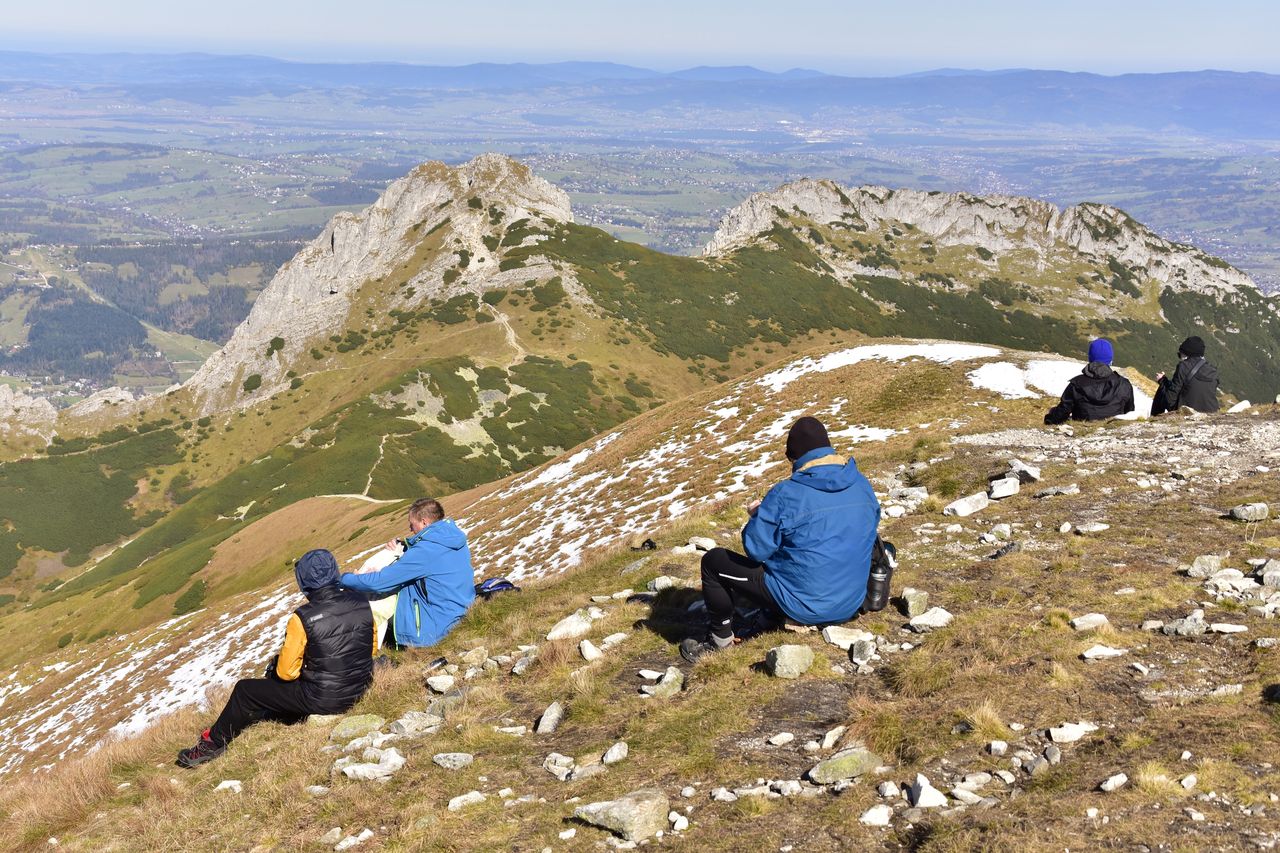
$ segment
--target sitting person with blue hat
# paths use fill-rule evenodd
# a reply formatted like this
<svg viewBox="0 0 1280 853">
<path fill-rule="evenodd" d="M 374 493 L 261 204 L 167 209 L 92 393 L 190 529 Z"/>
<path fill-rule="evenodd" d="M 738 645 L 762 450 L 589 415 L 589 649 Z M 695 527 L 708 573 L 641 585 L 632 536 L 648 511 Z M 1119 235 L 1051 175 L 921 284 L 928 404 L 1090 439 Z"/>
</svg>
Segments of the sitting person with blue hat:
<svg viewBox="0 0 1280 853">
<path fill-rule="evenodd" d="M 1091 342 L 1088 351 L 1088 363 L 1079 374 L 1070 380 L 1059 402 L 1043 417 L 1046 425 L 1060 424 L 1070 419 L 1084 421 L 1103 420 L 1135 411 L 1134 391 L 1131 382 L 1111 368 L 1114 355 L 1112 343 L 1103 337 Z"/>
</svg>

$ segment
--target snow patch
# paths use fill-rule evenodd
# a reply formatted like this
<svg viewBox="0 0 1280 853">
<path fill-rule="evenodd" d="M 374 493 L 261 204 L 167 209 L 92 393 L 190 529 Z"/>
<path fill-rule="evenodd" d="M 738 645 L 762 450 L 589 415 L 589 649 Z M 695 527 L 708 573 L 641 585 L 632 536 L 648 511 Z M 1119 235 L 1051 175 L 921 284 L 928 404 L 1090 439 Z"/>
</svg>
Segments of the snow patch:
<svg viewBox="0 0 1280 853">
<path fill-rule="evenodd" d="M 896 361 L 917 357 L 943 363 L 973 360 L 998 356 L 1002 350 L 987 346 L 956 343 L 921 343 L 917 344 L 887 344 L 862 346 L 830 353 L 818 358 L 803 358 L 785 367 L 766 374 L 758 379 L 757 383 L 776 393 L 800 377 L 814 373 L 825 373 L 872 359 Z"/>
</svg>

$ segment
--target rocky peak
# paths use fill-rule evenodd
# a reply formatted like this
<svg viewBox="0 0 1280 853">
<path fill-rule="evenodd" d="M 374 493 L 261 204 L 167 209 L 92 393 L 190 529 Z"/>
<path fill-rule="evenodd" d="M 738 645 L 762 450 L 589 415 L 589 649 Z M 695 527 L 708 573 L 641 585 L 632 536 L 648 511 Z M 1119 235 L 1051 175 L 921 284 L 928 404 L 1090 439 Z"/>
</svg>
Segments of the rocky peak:
<svg viewBox="0 0 1280 853">
<path fill-rule="evenodd" d="M 1061 246 L 1096 257 L 1114 258 L 1132 268 L 1145 268 L 1151 276 L 1175 288 L 1218 293 L 1257 287 L 1245 274 L 1195 248 L 1165 240 L 1118 209 L 1107 205 L 1087 203 L 1061 209 L 1046 201 L 1022 197 L 997 195 L 980 197 L 964 193 L 929 192 L 872 186 L 846 189 L 831 181 L 804 179 L 767 192 L 756 193 L 725 215 L 715 235 L 705 248 L 704 255 L 721 255 L 750 244 L 777 224 L 782 215 L 798 214 L 818 224 L 855 223 L 874 228 L 893 221 L 913 226 L 939 245 L 966 245 L 980 247 L 995 254 L 1016 249 L 1030 249 L 1043 256 Z"/>
<path fill-rule="evenodd" d="M 46 399 L 33 397 L 4 383 L 0 383 L 0 436 L 32 436 L 40 438 L 47 444 L 54 434 L 54 425 L 57 415 L 55 407 Z"/>
<path fill-rule="evenodd" d="M 390 185 L 375 203 L 359 213 L 342 212 L 334 216 L 317 237 L 278 271 L 230 340 L 185 383 L 203 414 L 243 405 L 281 389 L 290 363 L 316 340 L 345 330 L 352 306 L 366 288 L 412 257 L 424 238 L 447 222 L 452 236 L 475 257 L 489 254 L 481 239 L 493 231 L 490 208 L 501 210 L 503 224 L 534 217 L 555 221 L 573 221 L 567 194 L 532 173 L 527 166 L 499 154 L 486 154 L 453 168 L 439 162 L 425 163 Z M 426 264 L 412 282 L 417 302 L 442 293 L 442 264 Z M 243 390 L 244 379 L 257 373 L 262 383 L 252 391 Z M 283 340 L 283 346 L 271 346 L 275 338 Z"/>
</svg>

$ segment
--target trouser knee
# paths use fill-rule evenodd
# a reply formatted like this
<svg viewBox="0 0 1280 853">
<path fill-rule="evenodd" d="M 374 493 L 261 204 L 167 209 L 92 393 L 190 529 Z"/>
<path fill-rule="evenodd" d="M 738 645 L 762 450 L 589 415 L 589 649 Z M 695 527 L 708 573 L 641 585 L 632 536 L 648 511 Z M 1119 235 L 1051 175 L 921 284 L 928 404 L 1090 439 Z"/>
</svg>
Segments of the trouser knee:
<svg viewBox="0 0 1280 853">
<path fill-rule="evenodd" d="M 717 547 L 706 552 L 702 557 L 700 565 L 702 579 L 705 584 L 710 577 L 713 582 L 718 584 L 717 570 L 725 564 L 727 552 L 727 548 Z"/>
</svg>

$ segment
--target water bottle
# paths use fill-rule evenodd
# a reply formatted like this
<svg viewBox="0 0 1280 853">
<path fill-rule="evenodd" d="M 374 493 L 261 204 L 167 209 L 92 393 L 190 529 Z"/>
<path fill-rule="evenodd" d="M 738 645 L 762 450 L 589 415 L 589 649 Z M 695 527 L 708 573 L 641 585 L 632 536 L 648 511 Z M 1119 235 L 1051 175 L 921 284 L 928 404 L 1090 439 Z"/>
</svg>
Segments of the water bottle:
<svg viewBox="0 0 1280 853">
<path fill-rule="evenodd" d="M 862 607 L 863 612 L 877 612 L 882 610 L 888 605 L 893 570 L 896 566 L 896 550 L 891 543 L 883 542 L 877 538 L 869 575 L 866 595 Z"/>
</svg>

